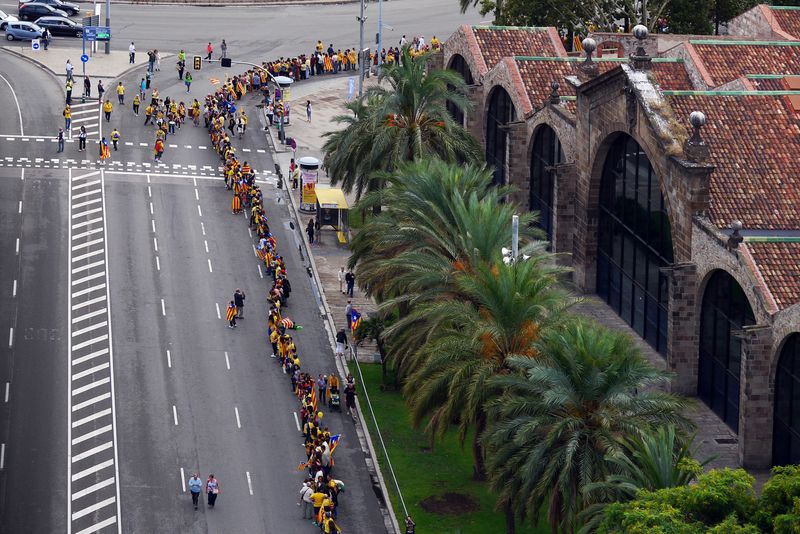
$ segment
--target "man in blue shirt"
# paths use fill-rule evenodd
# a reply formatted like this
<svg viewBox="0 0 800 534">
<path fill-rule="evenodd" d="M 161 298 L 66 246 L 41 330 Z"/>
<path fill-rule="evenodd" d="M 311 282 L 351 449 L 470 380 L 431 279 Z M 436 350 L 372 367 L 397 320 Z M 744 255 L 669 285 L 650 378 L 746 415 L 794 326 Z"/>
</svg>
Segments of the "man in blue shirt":
<svg viewBox="0 0 800 534">
<path fill-rule="evenodd" d="M 200 494 L 202 490 L 203 483 L 196 472 L 188 481 L 188 485 L 190 490 L 193 504 L 196 511 L 198 508 L 198 502 Z"/>
</svg>

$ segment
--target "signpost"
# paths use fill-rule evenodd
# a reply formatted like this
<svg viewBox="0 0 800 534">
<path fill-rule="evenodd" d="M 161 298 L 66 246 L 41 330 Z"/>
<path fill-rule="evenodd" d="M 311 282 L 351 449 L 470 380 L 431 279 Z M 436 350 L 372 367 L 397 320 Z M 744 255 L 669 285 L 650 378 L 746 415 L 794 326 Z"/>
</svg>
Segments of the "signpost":
<svg viewBox="0 0 800 534">
<path fill-rule="evenodd" d="M 31 43 L 31 47 L 33 51 L 39 51 L 40 49 L 40 39 L 36 38 L 38 39 L 32 39 Z"/>
</svg>

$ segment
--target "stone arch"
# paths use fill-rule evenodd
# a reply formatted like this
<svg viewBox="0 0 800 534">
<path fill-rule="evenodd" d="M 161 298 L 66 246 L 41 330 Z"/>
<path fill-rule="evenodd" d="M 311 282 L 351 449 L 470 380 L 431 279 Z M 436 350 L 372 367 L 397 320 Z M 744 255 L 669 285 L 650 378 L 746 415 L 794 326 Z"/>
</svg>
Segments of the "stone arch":
<svg viewBox="0 0 800 534">
<path fill-rule="evenodd" d="M 548 240 L 552 241 L 554 225 L 554 211 L 556 182 L 558 178 L 554 166 L 565 161 L 565 157 L 561 139 L 556 129 L 543 121 L 536 126 L 530 138 L 528 154 L 529 174 L 528 210 L 533 211 L 538 211 L 540 215 L 538 226 L 545 231 Z"/>
<path fill-rule="evenodd" d="M 508 182 L 509 152 L 510 148 L 510 138 L 507 126 L 517 119 L 517 110 L 512 96 L 503 85 L 497 85 L 492 87 L 487 96 L 485 103 L 485 152 L 487 165 L 494 169 L 495 183 L 502 186 Z"/>
<path fill-rule="evenodd" d="M 605 41 L 605 40 L 599 43 L 597 47 L 596 53 L 596 57 L 600 58 L 604 56 L 604 51 L 611 49 L 616 49 L 615 57 L 622 58 L 626 57 L 625 52 L 625 48 L 622 42 L 618 41 L 609 40 Z"/>
<path fill-rule="evenodd" d="M 663 191 L 663 180 L 642 145 L 632 135 L 620 133 L 611 138 L 603 158 L 597 197 L 596 293 L 627 323 L 660 354 L 666 356 L 669 336 L 669 278 L 663 270 L 674 263 L 674 248 L 672 238 L 672 226 Z"/>
<path fill-rule="evenodd" d="M 770 388 L 773 394 L 772 465 L 783 465 L 800 463 L 800 332 L 793 332 L 783 338 L 774 359 L 774 369 L 771 369 Z"/>
<path fill-rule="evenodd" d="M 455 53 L 449 59 L 446 68 L 460 74 L 468 86 L 474 84 L 474 79 L 469 65 L 464 57 L 461 54 Z M 449 101 L 446 104 L 447 109 L 456 123 L 465 126 L 467 117 L 463 111 Z M 453 88 L 448 85 L 448 90 Z"/>
</svg>

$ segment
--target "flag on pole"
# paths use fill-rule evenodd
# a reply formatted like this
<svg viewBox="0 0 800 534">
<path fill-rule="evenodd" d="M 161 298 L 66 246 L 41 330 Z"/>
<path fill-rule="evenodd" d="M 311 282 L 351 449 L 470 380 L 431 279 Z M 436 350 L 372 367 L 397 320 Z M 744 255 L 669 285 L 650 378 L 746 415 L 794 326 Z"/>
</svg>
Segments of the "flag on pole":
<svg viewBox="0 0 800 534">
<path fill-rule="evenodd" d="M 314 414 L 316 414 L 317 410 L 317 398 L 316 389 L 312 387 L 311 390 L 311 401 L 313 409 Z"/>
<path fill-rule="evenodd" d="M 330 454 L 332 455 L 338 445 L 341 438 L 341 434 L 332 435 L 329 441 L 330 445 Z"/>
<path fill-rule="evenodd" d="M 357 328 L 361 321 L 361 315 L 354 307 L 351 311 L 351 329 L 353 333 L 355 332 Z"/>
</svg>

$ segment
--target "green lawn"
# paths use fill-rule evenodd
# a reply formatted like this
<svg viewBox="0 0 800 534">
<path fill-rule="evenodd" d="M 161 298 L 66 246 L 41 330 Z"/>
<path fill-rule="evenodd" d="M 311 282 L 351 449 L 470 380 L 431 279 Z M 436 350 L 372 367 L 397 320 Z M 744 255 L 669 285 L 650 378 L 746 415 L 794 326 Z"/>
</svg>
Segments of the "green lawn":
<svg viewBox="0 0 800 534">
<path fill-rule="evenodd" d="M 504 514 L 494 511 L 494 498 L 484 483 L 472 481 L 472 466 L 469 437 L 463 450 L 460 446 L 455 432 L 448 434 L 443 441 L 437 441 L 430 451 L 430 439 L 424 432 L 412 430 L 404 401 L 397 391 L 380 391 L 381 371 L 379 364 L 361 364 L 364 380 L 409 513 L 415 519 L 418 533 L 458 534 L 484 534 L 505 532 Z M 449 492 L 468 495 L 476 506 L 475 512 L 458 515 L 448 515 L 426 512 L 419 503 L 428 497 L 440 495 Z M 403 523 L 403 512 L 375 431 L 373 422 L 368 414 L 361 381 L 357 379 L 361 404 L 366 417 L 384 477 L 390 492 L 394 509 L 402 527 Z M 544 522 L 536 528 L 526 525 L 518 525 L 517 534 L 543 534 L 551 532 Z M 355 366 L 351 363 L 351 373 L 358 378 Z"/>
</svg>

